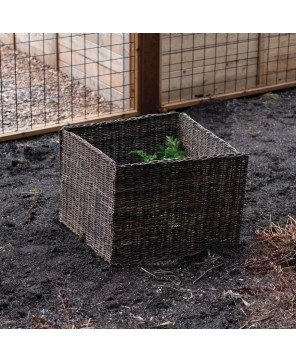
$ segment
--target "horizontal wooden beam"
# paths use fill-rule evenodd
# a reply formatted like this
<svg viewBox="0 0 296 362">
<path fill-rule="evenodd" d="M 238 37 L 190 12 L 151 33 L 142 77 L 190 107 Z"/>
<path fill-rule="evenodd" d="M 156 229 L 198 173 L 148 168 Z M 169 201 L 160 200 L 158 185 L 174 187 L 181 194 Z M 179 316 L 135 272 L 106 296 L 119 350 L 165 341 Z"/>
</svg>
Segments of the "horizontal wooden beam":
<svg viewBox="0 0 296 362">
<path fill-rule="evenodd" d="M 139 113 L 135 111 L 129 111 L 124 113 L 114 113 L 111 115 L 105 115 L 100 117 L 96 116 L 90 116 L 85 118 L 67 119 L 63 120 L 58 124 L 44 125 L 36 127 L 32 129 L 11 132 L 0 134 L 0 142 L 6 142 L 12 140 L 37 136 L 58 131 L 65 126 L 69 126 L 81 124 L 99 123 L 100 122 L 119 119 L 132 117 L 139 116 Z"/>
<path fill-rule="evenodd" d="M 167 104 L 163 104 L 161 110 L 163 112 L 179 108 L 184 108 L 196 105 L 200 103 L 203 103 L 210 100 L 223 100 L 242 97 L 254 95 L 284 89 L 289 88 L 296 87 L 296 80 L 291 82 L 287 82 L 274 85 L 270 85 L 261 87 L 252 88 L 245 90 L 240 91 L 232 92 L 205 97 L 200 97 L 200 98 L 182 101 L 177 101 L 173 103 Z"/>
</svg>

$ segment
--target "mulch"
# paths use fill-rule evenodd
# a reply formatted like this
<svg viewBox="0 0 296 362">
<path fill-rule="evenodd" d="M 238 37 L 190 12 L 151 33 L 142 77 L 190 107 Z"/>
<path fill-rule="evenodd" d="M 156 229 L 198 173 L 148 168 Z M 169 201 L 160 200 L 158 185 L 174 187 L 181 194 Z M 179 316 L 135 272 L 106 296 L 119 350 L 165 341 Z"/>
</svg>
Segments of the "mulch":
<svg viewBox="0 0 296 362">
<path fill-rule="evenodd" d="M 267 95 L 208 103 L 185 110 L 189 115 L 240 151 L 250 155 L 240 248 L 233 250 L 224 248 L 216 251 L 209 250 L 195 256 L 136 266 L 111 266 L 100 258 L 85 244 L 84 240 L 75 235 L 59 222 L 58 215 L 60 205 L 59 190 L 59 141 L 57 133 L 0 144 L 0 328 L 26 329 L 53 328 L 79 328 L 112 329 L 151 328 L 187 329 L 296 328 L 294 285 L 294 256 L 289 254 L 289 264 L 276 264 L 275 252 L 262 236 L 268 236 L 269 225 L 287 225 L 288 216 L 296 217 L 296 160 L 295 156 L 296 114 L 296 89 L 291 89 Z"/>
</svg>

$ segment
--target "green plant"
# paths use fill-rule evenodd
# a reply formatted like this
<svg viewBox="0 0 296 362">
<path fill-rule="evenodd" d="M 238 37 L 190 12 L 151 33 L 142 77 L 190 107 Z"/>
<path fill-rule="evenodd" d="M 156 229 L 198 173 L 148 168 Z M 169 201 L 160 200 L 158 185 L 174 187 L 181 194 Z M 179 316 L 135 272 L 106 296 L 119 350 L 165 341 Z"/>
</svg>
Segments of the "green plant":
<svg viewBox="0 0 296 362">
<path fill-rule="evenodd" d="M 37 188 L 33 188 L 32 190 L 31 188 L 31 193 L 34 194 L 39 194 L 43 191 L 41 189 Z"/>
<path fill-rule="evenodd" d="M 183 150 L 180 149 L 181 145 L 181 141 L 178 139 L 170 136 L 166 136 L 166 140 L 164 145 L 158 145 L 156 149 L 156 152 L 152 154 L 148 154 L 143 150 L 132 150 L 129 154 L 134 154 L 140 157 L 141 157 L 144 162 L 149 162 L 155 160 L 166 160 L 171 159 L 182 158 L 187 157 L 187 153 Z"/>
<path fill-rule="evenodd" d="M 134 154 L 142 158 L 143 161 L 146 162 L 152 161 L 157 159 L 157 155 L 156 153 L 152 154 L 147 154 L 145 151 L 141 150 L 134 150 L 130 152 L 130 154 Z"/>
<path fill-rule="evenodd" d="M 254 138 L 258 138 L 256 137 L 260 136 L 261 132 L 258 130 L 252 129 L 250 130 L 249 131 L 249 137 Z"/>
</svg>

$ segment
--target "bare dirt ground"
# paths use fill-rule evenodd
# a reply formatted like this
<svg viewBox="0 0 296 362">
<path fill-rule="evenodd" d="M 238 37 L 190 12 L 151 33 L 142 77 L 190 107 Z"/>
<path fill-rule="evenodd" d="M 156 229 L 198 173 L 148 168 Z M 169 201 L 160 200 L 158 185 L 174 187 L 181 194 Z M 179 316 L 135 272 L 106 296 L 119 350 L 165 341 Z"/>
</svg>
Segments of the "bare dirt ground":
<svg viewBox="0 0 296 362">
<path fill-rule="evenodd" d="M 235 250 L 209 251 L 192 257 L 139 266 L 111 266 L 98 257 L 86 244 L 58 221 L 59 199 L 59 143 L 57 134 L 50 135 L 0 144 L 0 328 L 173 328 L 177 329 L 202 328 L 296 328 L 295 293 L 295 222 L 287 216 L 296 217 L 296 144 L 296 89 L 266 95 L 218 102 L 211 102 L 184 110 L 204 126 L 242 152 L 249 153 L 249 167 L 240 248 Z M 285 225 L 289 221 L 286 228 L 278 228 L 276 224 Z M 270 217 L 274 223 L 269 230 Z M 256 230 L 262 231 L 256 236 Z"/>
</svg>

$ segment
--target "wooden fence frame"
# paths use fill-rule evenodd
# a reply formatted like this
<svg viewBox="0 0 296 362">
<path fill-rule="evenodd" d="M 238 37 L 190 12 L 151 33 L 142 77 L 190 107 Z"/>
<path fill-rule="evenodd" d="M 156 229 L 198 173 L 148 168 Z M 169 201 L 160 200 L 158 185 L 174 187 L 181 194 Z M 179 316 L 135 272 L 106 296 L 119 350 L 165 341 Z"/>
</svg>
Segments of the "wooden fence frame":
<svg viewBox="0 0 296 362">
<path fill-rule="evenodd" d="M 156 33 L 147 34 L 139 33 L 135 35 L 135 77 L 131 83 L 136 87 L 131 86 L 130 92 L 135 95 L 135 102 L 133 110 L 122 113 L 114 113 L 111 115 L 82 117 L 78 118 L 61 120 L 58 124 L 48 125 L 42 125 L 29 130 L 23 131 L 11 132 L 0 135 L 0 142 L 45 134 L 58 131 L 63 127 L 69 125 L 82 124 L 86 124 L 131 117 L 149 113 L 157 113 L 160 109 L 159 105 L 161 100 L 160 83 L 160 34 Z M 14 45 L 15 39 L 14 34 L 10 34 L 10 43 Z"/>
<path fill-rule="evenodd" d="M 270 85 L 264 85 L 264 80 L 262 75 L 266 73 L 263 68 L 266 66 L 264 61 L 258 61 L 258 87 L 221 94 L 183 101 L 179 101 L 174 103 L 162 105 L 161 80 L 161 33 L 147 34 L 138 34 L 138 36 L 138 74 L 138 113 L 141 114 L 164 112 L 174 109 L 190 107 L 211 100 L 223 100 L 248 96 L 289 88 L 296 87 L 296 81 L 286 82 Z M 259 56 L 261 59 L 265 57 L 264 50 L 266 47 L 264 44 L 265 38 L 265 34 L 259 34 Z"/>
<path fill-rule="evenodd" d="M 132 82 L 135 88 L 132 85 L 130 92 L 135 95 L 135 100 L 134 109 L 123 113 L 115 113 L 111 115 L 97 116 L 61 120 L 59 124 L 37 127 L 31 130 L 8 133 L 0 136 L 0 142 L 15 139 L 33 136 L 57 131 L 66 125 L 92 123 L 129 117 L 168 111 L 168 110 L 188 107 L 214 99 L 228 99 L 253 95 L 292 87 L 296 87 L 296 81 L 275 84 L 273 85 L 259 85 L 263 82 L 258 82 L 258 87 L 244 90 L 204 97 L 183 101 L 178 101 L 168 104 L 162 104 L 161 75 L 161 33 L 139 33 L 135 35 L 135 76 Z M 11 38 L 12 45 L 15 39 L 12 33 Z M 260 57 L 265 56 L 259 48 Z M 262 42 L 259 38 L 259 47 L 262 46 Z"/>
<path fill-rule="evenodd" d="M 267 58 L 269 50 L 268 41 L 268 33 L 258 33 L 258 52 L 257 75 L 257 83 L 256 87 L 249 88 L 242 90 L 233 91 L 229 92 L 201 97 L 194 99 L 171 102 L 168 104 L 162 103 L 161 86 L 159 88 L 160 93 L 158 99 L 160 100 L 158 104 L 153 106 L 154 110 L 156 108 L 161 112 L 166 112 L 166 111 L 189 107 L 212 100 L 223 100 L 236 98 L 255 95 L 278 90 L 296 87 L 296 80 L 272 84 L 267 84 L 267 72 L 266 68 L 268 63 Z M 159 74 L 161 74 L 161 68 L 162 66 L 160 57 L 159 68 L 160 66 Z M 162 81 L 160 77 L 159 82 L 160 86 Z M 159 34 L 160 38 L 162 36 Z"/>
</svg>

